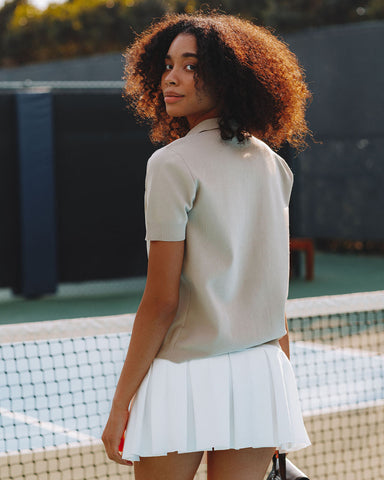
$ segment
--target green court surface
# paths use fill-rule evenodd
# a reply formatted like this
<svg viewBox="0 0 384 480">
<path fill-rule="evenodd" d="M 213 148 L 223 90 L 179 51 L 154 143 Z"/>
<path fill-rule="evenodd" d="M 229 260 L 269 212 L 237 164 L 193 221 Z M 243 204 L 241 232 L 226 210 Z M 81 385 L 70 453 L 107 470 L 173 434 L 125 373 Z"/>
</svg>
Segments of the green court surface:
<svg viewBox="0 0 384 480">
<path fill-rule="evenodd" d="M 290 283 L 289 298 L 297 298 L 351 293 L 380 290 L 384 290 L 384 255 L 353 254 L 349 253 L 340 254 L 319 252 L 315 252 L 315 277 L 313 281 L 307 281 L 303 278 L 295 278 Z M 304 274 L 304 265 L 302 270 Z"/>
<path fill-rule="evenodd" d="M 44 296 L 38 299 L 28 300 L 18 296 L 14 296 L 9 289 L 0 289 L 0 324 L 27 322 L 83 317 L 111 315 L 136 312 L 145 284 L 145 278 L 136 278 L 108 281 L 100 281 L 72 284 L 60 284 L 57 294 Z M 293 278 L 290 283 L 289 298 L 296 298 L 380 290 L 384 289 L 384 255 L 338 254 L 319 252 L 315 253 L 315 277 L 313 281 L 307 281 L 303 278 Z"/>
</svg>

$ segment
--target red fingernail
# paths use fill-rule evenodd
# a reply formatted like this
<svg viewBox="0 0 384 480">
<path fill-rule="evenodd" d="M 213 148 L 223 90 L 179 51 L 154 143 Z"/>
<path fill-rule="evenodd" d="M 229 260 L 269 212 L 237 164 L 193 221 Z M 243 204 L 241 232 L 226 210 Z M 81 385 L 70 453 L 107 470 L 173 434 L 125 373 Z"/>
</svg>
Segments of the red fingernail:
<svg viewBox="0 0 384 480">
<path fill-rule="evenodd" d="M 118 449 L 119 452 L 121 453 L 123 450 L 125 438 L 125 432 L 121 438 L 120 443 Z"/>
</svg>

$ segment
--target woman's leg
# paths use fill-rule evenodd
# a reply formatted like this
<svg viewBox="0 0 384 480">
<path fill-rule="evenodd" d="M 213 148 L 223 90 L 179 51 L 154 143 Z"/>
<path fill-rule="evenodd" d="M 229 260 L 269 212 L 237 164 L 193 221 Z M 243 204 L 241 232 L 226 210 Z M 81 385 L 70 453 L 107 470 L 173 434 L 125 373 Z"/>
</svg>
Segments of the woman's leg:
<svg viewBox="0 0 384 480">
<path fill-rule="evenodd" d="M 208 480 L 262 480 L 274 453 L 275 448 L 251 448 L 209 451 L 207 455 L 207 460 Z"/>
<path fill-rule="evenodd" d="M 194 477 L 199 466 L 204 452 L 196 452 L 180 454 L 174 452 L 167 455 L 168 456 L 152 457 L 141 457 L 140 462 L 134 462 L 135 480 L 193 480 Z"/>
</svg>

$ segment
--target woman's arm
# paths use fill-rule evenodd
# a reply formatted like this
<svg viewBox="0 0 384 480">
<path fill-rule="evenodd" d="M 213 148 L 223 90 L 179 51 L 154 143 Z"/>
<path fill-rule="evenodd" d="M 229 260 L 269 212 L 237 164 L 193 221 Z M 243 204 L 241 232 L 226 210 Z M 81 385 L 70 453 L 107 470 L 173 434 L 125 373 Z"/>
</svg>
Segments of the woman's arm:
<svg viewBox="0 0 384 480">
<path fill-rule="evenodd" d="M 161 345 L 177 311 L 179 296 L 179 286 L 184 253 L 184 241 L 151 241 L 149 253 L 147 278 L 145 290 L 134 321 L 129 348 L 116 389 L 109 418 L 103 433 L 102 438 L 108 457 L 113 460 L 123 464 L 131 464 L 121 458 L 119 451 L 119 444 L 125 430 L 128 419 L 128 407 L 141 382 L 145 376 Z"/>
<path fill-rule="evenodd" d="M 290 358 L 289 339 L 289 334 L 288 327 L 287 318 L 285 315 L 285 325 L 286 331 L 287 333 L 281 338 L 280 338 L 279 342 L 282 349 L 288 358 Z"/>
</svg>

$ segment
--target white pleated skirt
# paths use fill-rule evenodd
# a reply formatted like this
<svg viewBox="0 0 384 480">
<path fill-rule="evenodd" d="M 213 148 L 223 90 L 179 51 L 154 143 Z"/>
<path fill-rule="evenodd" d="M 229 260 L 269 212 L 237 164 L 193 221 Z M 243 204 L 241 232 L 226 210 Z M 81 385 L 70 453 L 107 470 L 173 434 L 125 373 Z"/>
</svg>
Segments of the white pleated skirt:
<svg viewBox="0 0 384 480">
<path fill-rule="evenodd" d="M 139 461 L 141 457 L 163 456 L 170 452 L 182 453 L 214 450 L 269 447 L 277 448 L 283 453 L 307 447 L 310 443 L 303 421 L 295 377 L 289 360 L 277 344 L 268 343 L 242 351 L 206 358 L 190 360 L 182 363 L 176 363 L 163 359 L 155 359 L 137 392 L 132 405 L 122 455 L 125 460 Z"/>
</svg>

